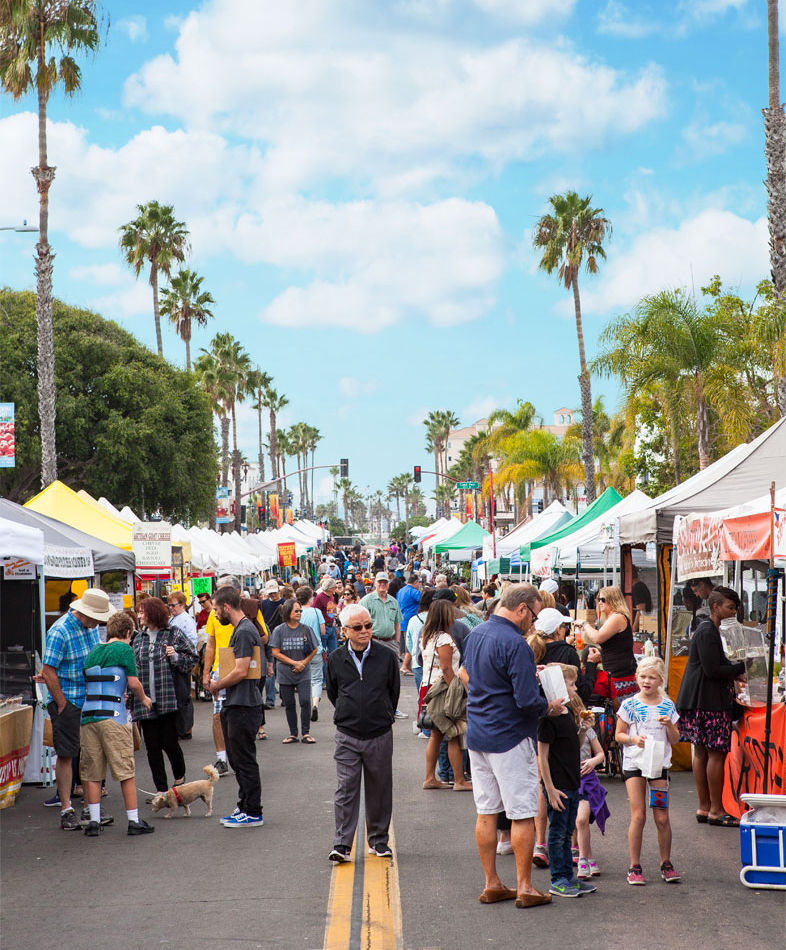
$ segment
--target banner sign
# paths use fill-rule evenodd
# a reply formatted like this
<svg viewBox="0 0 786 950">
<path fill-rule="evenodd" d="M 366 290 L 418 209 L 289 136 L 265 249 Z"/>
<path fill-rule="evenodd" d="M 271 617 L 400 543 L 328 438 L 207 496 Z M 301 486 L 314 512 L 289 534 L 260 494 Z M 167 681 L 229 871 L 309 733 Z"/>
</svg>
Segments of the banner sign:
<svg viewBox="0 0 786 950">
<path fill-rule="evenodd" d="M 268 504 L 270 523 L 275 523 L 277 527 L 281 527 L 281 514 L 279 506 L 279 494 L 274 492 L 269 494 Z"/>
<path fill-rule="evenodd" d="M 682 518 L 677 531 L 677 576 L 680 581 L 704 577 L 712 577 L 722 573 L 720 543 L 722 521 L 716 514 Z"/>
<path fill-rule="evenodd" d="M 295 567 L 297 562 L 296 547 L 295 542 L 286 542 L 277 544 L 278 554 L 278 562 L 280 567 Z"/>
<path fill-rule="evenodd" d="M 138 573 L 170 575 L 172 562 L 171 533 L 171 525 L 166 522 L 135 522 L 132 527 L 132 551 L 136 560 L 136 569 Z"/>
<path fill-rule="evenodd" d="M 92 553 L 89 549 L 60 547 L 56 546 L 45 545 L 44 554 L 44 576 L 52 578 L 84 579 L 93 577 L 95 572 Z"/>
<path fill-rule="evenodd" d="M 212 577 L 195 577 L 191 579 L 192 596 L 195 598 L 203 594 L 212 595 Z"/>
<path fill-rule="evenodd" d="M 15 422 L 14 417 L 15 403 L 0 403 L 0 468 L 15 468 Z"/>
<path fill-rule="evenodd" d="M 676 536 L 677 558 L 677 577 L 681 581 L 703 577 L 713 577 L 722 573 L 722 561 L 768 560 L 770 556 L 770 511 L 735 517 L 720 518 L 717 514 L 694 516 L 681 519 Z M 774 558 L 779 559 L 786 558 L 786 511 L 776 508 L 774 527 Z"/>
<path fill-rule="evenodd" d="M 721 537 L 721 559 L 730 561 L 747 560 L 768 560 L 770 556 L 770 544 L 771 512 L 762 513 L 725 519 L 722 526 Z M 774 530 L 773 534 L 774 546 L 773 557 L 777 559 L 786 558 L 786 510 L 774 509 Z"/>
<path fill-rule="evenodd" d="M 291 525 L 294 524 L 294 510 L 288 506 L 285 510 L 285 517 L 286 523 Z"/>
<path fill-rule="evenodd" d="M 36 566 L 32 562 L 19 558 L 6 558 L 2 562 L 5 580 L 35 580 L 37 576 L 36 571 Z"/>
<path fill-rule="evenodd" d="M 728 813 L 740 818 L 745 808 L 740 796 L 745 793 L 763 793 L 763 768 L 765 755 L 769 755 L 769 794 L 783 795 L 786 788 L 786 704 L 774 703 L 772 707 L 770 740 L 769 749 L 765 749 L 765 735 L 766 707 L 747 708 L 732 733 L 731 746 L 724 767 L 723 808 Z"/>
<path fill-rule="evenodd" d="M 228 497 L 229 493 L 228 488 L 222 487 L 218 487 L 216 491 L 216 524 L 228 524 L 232 520 L 229 509 Z"/>
<path fill-rule="evenodd" d="M 545 578 L 550 577 L 555 559 L 555 552 L 559 549 L 553 546 L 549 546 L 536 549 L 530 552 L 530 562 L 531 574 L 536 577 Z"/>
</svg>

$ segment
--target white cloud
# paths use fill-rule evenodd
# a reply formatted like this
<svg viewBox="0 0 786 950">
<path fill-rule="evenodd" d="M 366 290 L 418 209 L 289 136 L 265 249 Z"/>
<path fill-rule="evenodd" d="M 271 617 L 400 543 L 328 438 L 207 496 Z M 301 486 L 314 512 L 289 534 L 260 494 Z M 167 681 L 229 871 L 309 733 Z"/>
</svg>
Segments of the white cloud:
<svg viewBox="0 0 786 950">
<path fill-rule="evenodd" d="M 486 418 L 491 412 L 506 405 L 510 402 L 509 398 L 500 398 L 489 395 L 480 397 L 473 401 L 462 410 L 461 415 L 466 424 L 470 425 L 482 418 Z"/>
<path fill-rule="evenodd" d="M 122 19 L 113 23 L 114 29 L 118 29 L 126 35 L 131 42 L 144 41 L 148 40 L 148 35 L 147 22 L 145 17 L 141 15 L 134 15 Z"/>
<path fill-rule="evenodd" d="M 352 377 L 341 377 L 338 382 L 339 391 L 342 397 L 349 399 L 353 399 L 373 393 L 377 388 L 376 382 L 372 380 L 362 380 Z"/>
<path fill-rule="evenodd" d="M 743 123 L 726 121 L 708 122 L 697 120 L 687 126 L 683 131 L 682 136 L 684 141 L 689 148 L 692 157 L 698 160 L 720 154 L 741 143 L 747 138 L 748 129 Z"/>
<path fill-rule="evenodd" d="M 81 281 L 99 286 L 114 286 L 128 282 L 129 271 L 116 264 L 108 263 L 106 264 L 77 266 L 70 269 L 69 276 L 76 281 Z"/>
<path fill-rule="evenodd" d="M 571 14 L 577 0 L 474 0 L 475 4 L 484 12 L 496 16 L 502 16 L 529 26 L 547 18 L 551 20 Z"/>
<path fill-rule="evenodd" d="M 658 31 L 660 27 L 656 21 L 643 17 L 635 15 L 631 10 L 618 0 L 608 0 L 607 4 L 598 14 L 598 33 L 629 39 L 639 39 Z"/>
<path fill-rule="evenodd" d="M 625 250 L 615 249 L 604 266 L 597 282 L 585 280 L 582 291 L 582 303 L 584 311 L 605 315 L 631 307 L 645 295 L 671 288 L 686 288 L 695 292 L 715 274 L 719 274 L 727 287 L 751 288 L 768 274 L 768 251 L 767 222 L 765 216 L 753 221 L 728 211 L 709 208 L 683 221 L 676 228 L 656 227 L 635 238 Z"/>
<path fill-rule="evenodd" d="M 457 173 L 457 166 L 470 159 L 494 169 L 511 160 L 529 160 L 549 151 L 568 152 L 602 147 L 609 139 L 625 136 L 661 117 L 665 110 L 665 82 L 659 68 L 647 65 L 634 77 L 584 57 L 562 40 L 550 45 L 520 35 L 498 40 L 461 38 L 459 29 L 416 34 L 393 16 L 372 16 L 373 5 L 349 8 L 336 0 L 315 0 L 292 5 L 249 4 L 243 0 L 212 0 L 183 20 L 174 56 L 162 55 L 148 62 L 126 82 L 126 104 L 154 113 L 169 113 L 193 128 L 209 126 L 264 145 L 263 184 L 270 192 L 297 189 L 345 176 L 387 188 L 419 189 Z M 531 3 L 498 0 L 497 6 L 524 11 Z M 545 10 L 545 0 L 534 5 Z"/>
<path fill-rule="evenodd" d="M 409 426 L 418 427 L 422 426 L 430 410 L 425 407 L 420 407 L 409 414 L 406 420 Z"/>
</svg>

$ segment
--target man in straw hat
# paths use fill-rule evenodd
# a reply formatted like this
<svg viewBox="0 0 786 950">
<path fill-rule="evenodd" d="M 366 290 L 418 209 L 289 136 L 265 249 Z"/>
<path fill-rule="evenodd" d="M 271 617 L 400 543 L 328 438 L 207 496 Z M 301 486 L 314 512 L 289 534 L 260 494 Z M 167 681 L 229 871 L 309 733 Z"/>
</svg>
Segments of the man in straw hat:
<svg viewBox="0 0 786 950">
<path fill-rule="evenodd" d="M 115 612 L 107 594 L 100 588 L 86 589 L 82 597 L 72 602 L 68 611 L 52 625 L 46 636 L 46 645 L 43 660 L 42 677 L 51 697 L 47 707 L 52 722 L 53 742 L 57 758 L 55 771 L 58 793 L 61 804 L 61 828 L 65 830 L 80 830 L 81 823 L 71 804 L 72 759 L 79 754 L 80 742 L 81 710 L 86 698 L 86 686 L 84 676 L 85 658 L 99 642 L 97 628 L 99 624 L 105 624 Z"/>
</svg>

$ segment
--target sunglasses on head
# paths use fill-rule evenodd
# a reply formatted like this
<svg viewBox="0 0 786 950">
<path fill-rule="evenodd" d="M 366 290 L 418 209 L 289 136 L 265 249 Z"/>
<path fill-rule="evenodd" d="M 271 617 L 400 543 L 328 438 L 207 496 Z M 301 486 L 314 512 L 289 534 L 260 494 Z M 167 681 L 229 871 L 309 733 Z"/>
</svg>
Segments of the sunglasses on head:
<svg viewBox="0 0 786 950">
<path fill-rule="evenodd" d="M 348 628 L 356 632 L 363 630 L 369 630 L 373 629 L 373 623 L 371 622 L 357 625 L 348 625 Z"/>
</svg>

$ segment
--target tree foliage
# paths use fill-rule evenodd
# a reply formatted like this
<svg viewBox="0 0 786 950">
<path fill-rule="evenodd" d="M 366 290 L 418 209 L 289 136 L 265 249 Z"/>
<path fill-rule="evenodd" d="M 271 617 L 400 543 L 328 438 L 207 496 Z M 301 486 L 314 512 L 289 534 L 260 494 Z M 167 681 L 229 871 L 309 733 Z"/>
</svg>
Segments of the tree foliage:
<svg viewBox="0 0 786 950">
<path fill-rule="evenodd" d="M 208 517 L 214 504 L 217 458 L 212 433 L 210 401 L 188 373 L 181 372 L 154 355 L 121 327 L 88 310 L 77 309 L 54 300 L 55 378 L 57 393 L 57 426 L 58 466 L 61 479 L 75 490 L 84 488 L 95 497 L 105 496 L 118 506 L 127 504 L 140 513 L 159 510 L 164 517 L 190 521 Z M 35 294 L 0 289 L 0 400 L 16 403 L 17 468 L 0 471 L 1 494 L 21 502 L 33 493 L 39 478 L 41 459 L 36 400 Z"/>
</svg>

